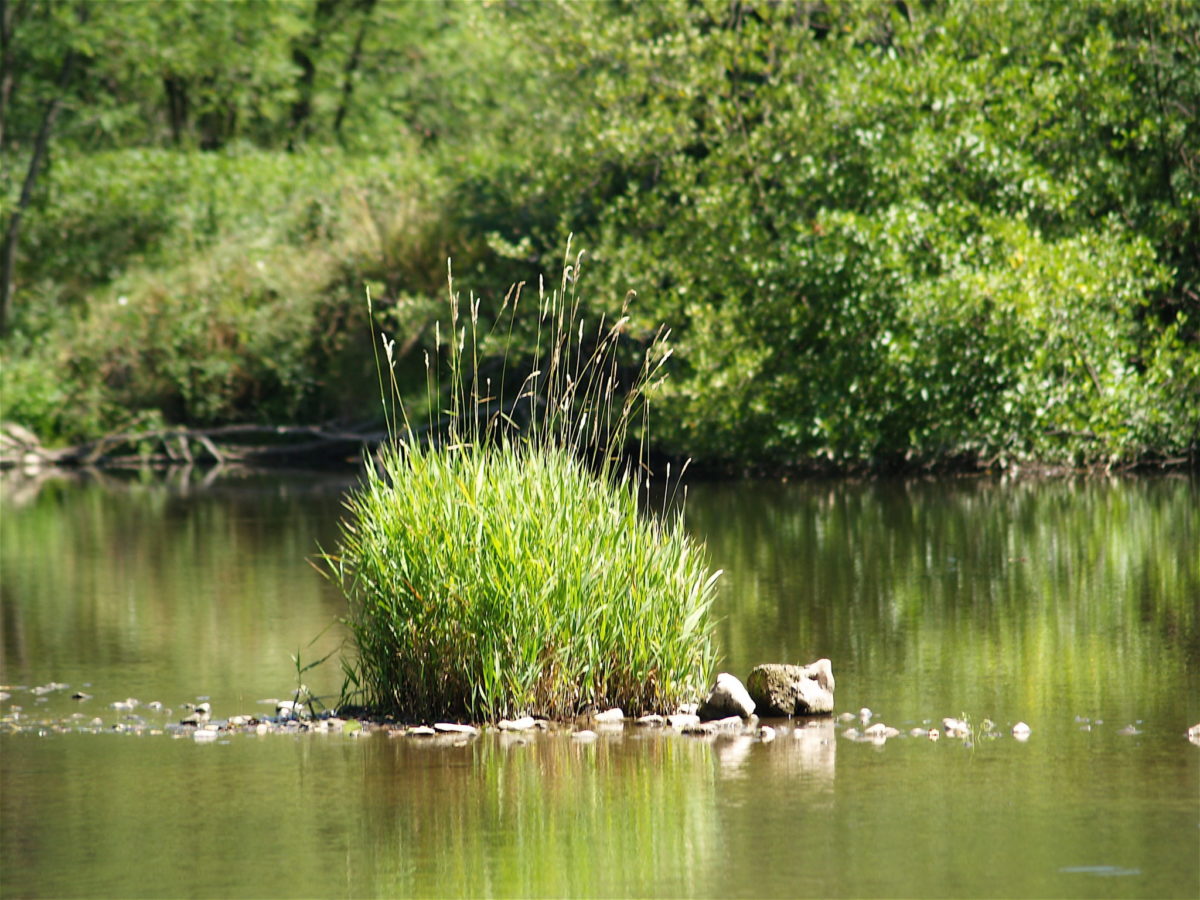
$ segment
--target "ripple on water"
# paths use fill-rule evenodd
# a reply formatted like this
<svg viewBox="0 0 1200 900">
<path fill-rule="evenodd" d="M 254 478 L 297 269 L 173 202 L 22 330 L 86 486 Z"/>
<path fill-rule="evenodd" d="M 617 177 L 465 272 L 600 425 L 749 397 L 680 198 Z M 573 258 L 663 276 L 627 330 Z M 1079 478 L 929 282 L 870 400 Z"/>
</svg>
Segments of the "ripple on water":
<svg viewBox="0 0 1200 900">
<path fill-rule="evenodd" d="M 1096 865 L 1094 866 L 1079 866 L 1065 867 L 1058 869 L 1061 873 L 1090 875 L 1100 877 L 1116 877 L 1140 875 L 1142 870 L 1135 868 L 1127 868 L 1105 865 Z"/>
</svg>

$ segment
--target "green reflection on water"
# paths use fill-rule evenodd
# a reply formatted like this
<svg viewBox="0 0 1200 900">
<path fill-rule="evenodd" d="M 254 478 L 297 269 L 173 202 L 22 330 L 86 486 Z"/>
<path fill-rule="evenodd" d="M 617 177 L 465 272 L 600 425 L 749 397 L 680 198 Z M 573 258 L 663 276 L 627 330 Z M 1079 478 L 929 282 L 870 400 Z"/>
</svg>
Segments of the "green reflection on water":
<svg viewBox="0 0 1200 900">
<path fill-rule="evenodd" d="M 384 892 L 402 895 L 437 893 L 472 896 L 603 896 L 619 893 L 683 895 L 695 892 L 693 860 L 716 852 L 712 816 L 715 775 L 709 746 L 692 740 L 603 736 L 587 745 L 560 735 L 532 739 L 528 745 L 490 738 L 450 751 L 405 739 L 377 742 L 372 749 L 372 777 L 364 786 L 371 794 L 362 838 L 384 855 L 378 870 Z"/>
<path fill-rule="evenodd" d="M 1136 719 L 1183 715 L 1181 691 L 1195 698 L 1200 670 L 1200 494 L 1195 480 L 1177 478 L 997 483 L 983 480 L 712 485 L 694 491 L 687 520 L 698 533 L 707 535 L 715 564 L 728 570 L 718 608 L 721 641 L 730 670 L 741 674 L 763 659 L 807 661 L 824 655 L 834 660 L 842 708 L 872 707 L 909 717 L 959 714 L 1026 717 L 1065 706 L 1082 715 Z M 1193 698 L 1186 713 L 1200 714 Z"/>
<path fill-rule="evenodd" d="M 234 714 L 232 706 L 283 693 L 296 684 L 290 656 L 327 629 L 342 612 L 342 600 L 307 563 L 319 539 L 331 544 L 343 487 L 351 477 L 313 474 L 224 477 L 207 486 L 194 480 L 123 477 L 50 478 L 31 486 L 9 475 L 0 485 L 3 540 L 0 544 L 0 674 L 6 682 L 91 684 L 92 693 L 124 691 L 144 701 L 158 698 L 169 705 L 209 695 L 218 714 Z M 340 645 L 341 633 L 334 628 L 304 653 L 311 660 Z M 312 673 L 325 694 L 340 686 L 335 666 Z"/>
<path fill-rule="evenodd" d="M 764 743 L 748 735 L 705 740 L 627 730 L 583 745 L 557 733 L 524 744 L 492 734 L 461 746 L 389 737 L 242 735 L 206 746 L 167 737 L 0 734 L 0 896 L 941 896 L 1194 897 L 1200 894 L 1200 751 L 1182 736 L 1200 717 L 1200 499 L 1194 479 L 997 483 L 981 481 L 697 485 L 692 489 L 688 520 L 727 572 L 719 609 L 726 668 L 742 676 L 758 661 L 833 659 L 841 709 L 869 706 L 897 727 L 961 713 L 1002 723 L 1004 736 L 968 749 L 959 741 L 901 738 L 878 747 L 835 737 L 833 723 Z M 96 698 L 80 707 L 59 694 L 39 706 L 27 691 L 1 704 L 52 717 L 82 709 L 116 723 L 108 701 L 132 695 L 172 702 L 211 693 L 217 715 L 261 711 L 252 701 L 290 686 L 292 653 L 340 612 L 339 600 L 303 560 L 334 533 L 343 479 L 296 475 L 198 484 L 52 482 L 35 493 L 0 484 L 0 683 L 91 680 Z M 1006 735 L 1017 718 L 1035 728 L 1025 745 Z M 1141 735 L 1121 737 L 1118 727 L 1139 720 Z"/>
</svg>

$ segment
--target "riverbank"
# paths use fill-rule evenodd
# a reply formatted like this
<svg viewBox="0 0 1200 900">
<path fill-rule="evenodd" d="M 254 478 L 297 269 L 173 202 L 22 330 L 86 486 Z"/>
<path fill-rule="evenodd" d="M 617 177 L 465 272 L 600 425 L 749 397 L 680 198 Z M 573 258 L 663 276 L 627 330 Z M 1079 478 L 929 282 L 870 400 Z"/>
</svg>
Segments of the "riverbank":
<svg viewBox="0 0 1200 900">
<path fill-rule="evenodd" d="M 115 434 L 70 447 L 46 448 L 31 431 L 13 423 L 1 423 L 0 428 L 0 470 L 20 470 L 32 475 L 43 470 L 86 470 L 90 468 L 115 470 L 196 467 L 205 471 L 235 468 L 360 467 L 365 456 L 375 452 L 388 437 L 378 422 L 358 427 L 339 427 L 335 425 L 268 425 L 244 424 L 210 428 L 170 428 Z M 915 477 L 1002 475 L 1009 477 L 1066 477 L 1083 474 L 1129 474 L 1200 470 L 1200 455 L 1195 448 L 1189 454 L 1169 457 L 1157 455 L 1121 462 L 1095 462 L 1079 465 L 1033 459 L 959 456 L 929 460 L 891 458 L 873 463 L 844 463 L 815 459 L 783 463 L 739 463 L 731 461 L 691 461 L 659 453 L 650 455 L 653 469 L 679 471 L 685 462 L 693 479 L 726 480 L 750 478 Z"/>
</svg>

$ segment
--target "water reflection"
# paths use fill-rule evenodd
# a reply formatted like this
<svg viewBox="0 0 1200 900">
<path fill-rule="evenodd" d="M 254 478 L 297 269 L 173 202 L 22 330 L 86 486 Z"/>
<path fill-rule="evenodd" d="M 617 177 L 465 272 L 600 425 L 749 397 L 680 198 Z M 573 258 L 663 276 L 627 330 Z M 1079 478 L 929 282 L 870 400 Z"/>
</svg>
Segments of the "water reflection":
<svg viewBox="0 0 1200 900">
<path fill-rule="evenodd" d="M 341 632 L 329 630 L 315 646 L 306 646 L 342 614 L 342 600 L 306 562 L 321 542 L 332 546 L 342 491 L 352 475 L 224 473 L 218 478 L 180 469 L 161 478 L 157 474 L 47 473 L 31 479 L 9 471 L 0 482 L 3 540 L 0 546 L 0 671 L 9 682 L 41 683 L 50 680 L 93 685 L 92 692 L 162 700 L 172 706 L 205 694 L 227 715 L 239 705 L 289 689 L 295 681 L 290 658 L 299 648 L 311 660 L 341 645 Z M 337 690 L 337 670 L 313 673 L 325 694 Z"/>
<path fill-rule="evenodd" d="M 584 745 L 561 733 L 422 740 L 374 735 L 235 735 L 206 743 L 112 732 L 114 699 L 146 700 L 178 704 L 210 694 L 215 716 L 261 711 L 255 700 L 285 694 L 294 677 L 288 657 L 341 612 L 341 600 L 305 562 L 318 543 L 332 544 L 347 476 L 246 474 L 207 481 L 192 471 L 160 481 L 139 476 L 0 482 L 0 684 L 90 683 L 91 702 L 13 691 L 2 709 L 26 703 L 33 715 L 101 714 L 104 734 L 0 734 L 0 895 L 13 896 L 493 895 L 498 896 L 1094 896 L 1197 896 L 1200 884 L 1195 842 L 1200 753 L 1185 735 L 1200 714 L 1200 494 L 1188 478 L 1001 484 L 989 481 L 695 485 L 687 519 L 728 573 L 718 608 L 724 668 L 743 676 L 757 663 L 833 659 L 839 710 L 870 709 L 902 733 L 880 746 L 838 738 L 833 720 L 768 722 L 777 732 L 691 737 L 626 726 Z M 1000 738 L 973 742 L 909 737 L 909 729 L 963 716 L 994 719 Z M 1010 737 L 1018 719 L 1033 726 L 1026 743 Z"/>
<path fill-rule="evenodd" d="M 635 894 L 706 895 L 729 882 L 722 874 L 730 848 L 717 815 L 722 783 L 747 779 L 785 791 L 791 803 L 810 812 L 832 802 L 836 747 L 831 721 L 808 728 L 783 725 L 779 738 L 766 744 L 753 734 L 725 734 L 707 737 L 683 736 L 666 731 L 616 730 L 590 743 L 575 742 L 562 732 L 545 735 L 487 735 L 455 746 L 411 738 L 373 739 L 365 746 L 363 806 L 369 812 L 360 837 L 372 847 L 386 874 L 380 889 L 393 894 L 610 896 Z"/>
<path fill-rule="evenodd" d="M 577 896 L 627 893 L 630 885 L 671 894 L 693 893 L 698 861 L 713 857 L 718 842 L 711 814 L 717 778 L 709 746 L 684 737 L 607 735 L 585 745 L 564 734 L 551 734 L 523 742 L 502 742 L 488 736 L 462 747 L 439 751 L 412 739 L 370 742 L 363 792 L 367 816 L 361 838 L 376 848 L 381 864 L 379 889 L 384 893 L 484 896 Z"/>
<path fill-rule="evenodd" d="M 708 540 L 714 564 L 727 570 L 718 606 L 720 639 L 730 672 L 743 673 L 763 661 L 807 662 L 824 655 L 834 660 L 840 709 L 869 705 L 905 722 L 968 712 L 1010 723 L 1059 700 L 1085 716 L 1102 711 L 1129 720 L 1165 714 L 1177 705 L 1177 684 L 1200 693 L 1200 492 L 1193 478 L 1002 483 L 974 478 L 957 481 L 707 485 L 691 492 L 688 525 Z"/>
</svg>

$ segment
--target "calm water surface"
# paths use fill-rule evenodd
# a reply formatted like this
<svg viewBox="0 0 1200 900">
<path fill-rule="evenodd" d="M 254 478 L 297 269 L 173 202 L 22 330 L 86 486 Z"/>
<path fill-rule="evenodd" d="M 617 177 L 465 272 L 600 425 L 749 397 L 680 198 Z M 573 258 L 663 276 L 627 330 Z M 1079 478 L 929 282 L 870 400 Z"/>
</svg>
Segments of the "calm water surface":
<svg viewBox="0 0 1200 900">
<path fill-rule="evenodd" d="M 108 704 L 132 696 L 150 723 L 175 721 L 181 703 L 209 697 L 216 716 L 271 712 L 257 701 L 286 695 L 296 683 L 293 653 L 311 661 L 340 646 L 340 599 L 306 561 L 319 545 L 332 547 L 346 476 L 308 473 L 256 476 L 20 480 L 9 473 L 0 484 L 0 683 L 10 695 L 0 713 L 21 722 L 102 719 L 103 734 L 58 733 L 47 727 L 0 734 L 0 896 L 820 896 L 1189 897 L 1200 896 L 1200 749 L 1183 736 L 1200 718 L 1200 482 L 1185 478 L 998 483 L 987 481 L 694 484 L 687 519 L 725 570 L 718 635 L 727 669 L 742 677 L 758 662 L 833 659 L 840 710 L 868 708 L 902 731 L 950 715 L 995 720 L 1004 736 L 975 743 L 900 737 L 880 746 L 852 742 L 828 719 L 813 729 L 784 725 L 772 743 L 741 736 L 712 740 L 625 730 L 584 745 L 561 733 L 513 740 L 490 734 L 465 744 L 337 735 L 234 735 L 215 743 L 111 732 L 126 714 Z M 317 692 L 336 693 L 341 678 L 333 660 L 303 676 Z M 40 698 L 28 689 L 53 680 L 72 687 Z M 1024 744 L 1007 735 L 1018 719 L 1034 729 Z M 177 711 L 169 716 L 145 708 L 154 699 Z M 67 697 L 76 688 L 95 696 L 81 703 Z"/>
</svg>

